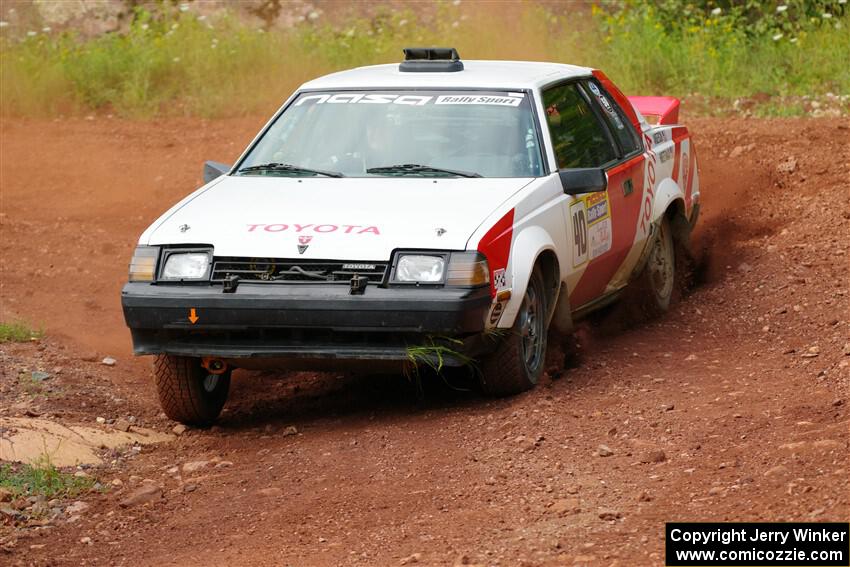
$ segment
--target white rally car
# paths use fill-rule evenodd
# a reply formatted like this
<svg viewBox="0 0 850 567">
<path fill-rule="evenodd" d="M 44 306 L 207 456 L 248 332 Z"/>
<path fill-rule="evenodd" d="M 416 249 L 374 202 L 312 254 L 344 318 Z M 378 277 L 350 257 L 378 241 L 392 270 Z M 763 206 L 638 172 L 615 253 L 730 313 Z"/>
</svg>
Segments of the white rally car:
<svg viewBox="0 0 850 567">
<path fill-rule="evenodd" d="M 232 167 L 207 161 L 204 185 L 162 215 L 141 235 L 121 301 L 137 354 L 156 354 L 154 375 L 163 409 L 173 420 L 208 425 L 218 416 L 228 394 L 231 368 L 321 368 L 341 364 L 349 369 L 364 361 L 370 370 L 434 356 L 447 366 L 476 363 L 484 390 L 502 396 L 532 388 L 542 374 L 549 326 L 568 333 L 574 320 L 616 299 L 630 283 L 639 285 L 641 299 L 651 311 L 663 312 L 669 305 L 676 275 L 676 250 L 685 247 L 699 212 L 699 185 L 695 154 L 687 128 L 678 125 L 678 100 L 662 97 L 626 97 L 600 70 L 540 62 L 461 61 L 453 48 L 406 49 L 403 63 L 359 68 L 329 75 L 306 83 L 288 99 Z"/>
</svg>

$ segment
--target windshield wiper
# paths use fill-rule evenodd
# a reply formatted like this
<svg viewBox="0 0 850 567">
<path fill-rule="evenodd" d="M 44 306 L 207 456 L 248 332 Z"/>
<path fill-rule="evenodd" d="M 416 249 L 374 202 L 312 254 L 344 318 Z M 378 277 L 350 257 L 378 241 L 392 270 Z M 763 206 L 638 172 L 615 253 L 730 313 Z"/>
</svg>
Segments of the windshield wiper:
<svg viewBox="0 0 850 567">
<path fill-rule="evenodd" d="M 290 164 L 278 163 L 270 163 L 245 167 L 238 170 L 237 173 L 260 171 L 279 171 L 295 173 L 300 173 L 318 175 L 337 178 L 345 176 L 342 173 L 336 172 L 313 169 L 298 166 Z"/>
<path fill-rule="evenodd" d="M 398 164 L 396 165 L 368 168 L 365 172 L 371 174 L 417 174 L 440 173 L 455 176 L 472 178 L 473 177 L 482 177 L 477 173 L 441 168 L 418 164 Z"/>
</svg>

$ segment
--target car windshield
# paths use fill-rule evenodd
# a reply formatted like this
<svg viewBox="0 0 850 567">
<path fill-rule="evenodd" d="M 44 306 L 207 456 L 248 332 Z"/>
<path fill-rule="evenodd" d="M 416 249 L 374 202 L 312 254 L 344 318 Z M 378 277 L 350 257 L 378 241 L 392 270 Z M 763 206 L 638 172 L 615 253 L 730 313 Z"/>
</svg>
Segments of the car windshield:
<svg viewBox="0 0 850 567">
<path fill-rule="evenodd" d="M 502 91 L 416 90 L 381 91 L 302 92 L 274 122 L 240 164 L 237 175 L 312 176 L 329 173 L 347 177 L 532 177 L 542 175 L 540 147 L 534 124 L 529 97 L 526 93 Z"/>
</svg>

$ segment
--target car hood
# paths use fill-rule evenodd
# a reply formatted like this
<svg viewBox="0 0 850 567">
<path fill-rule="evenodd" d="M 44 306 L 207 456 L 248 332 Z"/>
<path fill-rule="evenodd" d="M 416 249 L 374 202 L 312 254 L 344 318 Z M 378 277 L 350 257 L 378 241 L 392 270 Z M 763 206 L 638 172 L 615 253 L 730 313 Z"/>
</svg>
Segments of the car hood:
<svg viewBox="0 0 850 567">
<path fill-rule="evenodd" d="M 470 236 L 500 204 L 532 181 L 527 178 L 296 178 L 292 177 L 226 176 L 201 189 L 164 215 L 143 235 L 142 243 L 153 245 L 212 244 L 216 256 L 359 260 L 386 260 L 397 248 L 444 249 L 465 249 Z"/>
</svg>

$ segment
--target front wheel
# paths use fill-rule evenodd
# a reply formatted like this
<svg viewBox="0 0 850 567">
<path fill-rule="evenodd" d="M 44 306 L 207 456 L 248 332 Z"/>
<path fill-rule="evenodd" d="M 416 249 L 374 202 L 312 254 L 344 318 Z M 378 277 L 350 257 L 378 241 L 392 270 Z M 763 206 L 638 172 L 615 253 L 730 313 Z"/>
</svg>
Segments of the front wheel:
<svg viewBox="0 0 850 567">
<path fill-rule="evenodd" d="M 163 410 L 169 418 L 188 425 L 205 426 L 212 424 L 220 413 L 228 396 L 230 381 L 230 371 L 220 374 L 210 374 L 201 364 L 200 358 L 168 355 L 157 355 L 154 364 L 154 375 L 158 396 Z"/>
<path fill-rule="evenodd" d="M 543 371 L 547 341 L 547 326 L 548 300 L 542 275 L 539 268 L 535 268 L 530 279 L 514 325 L 507 335 L 500 338 L 496 351 L 483 360 L 481 366 L 481 384 L 486 393 L 496 396 L 504 396 L 516 394 L 530 389 L 536 385 Z"/>
</svg>

